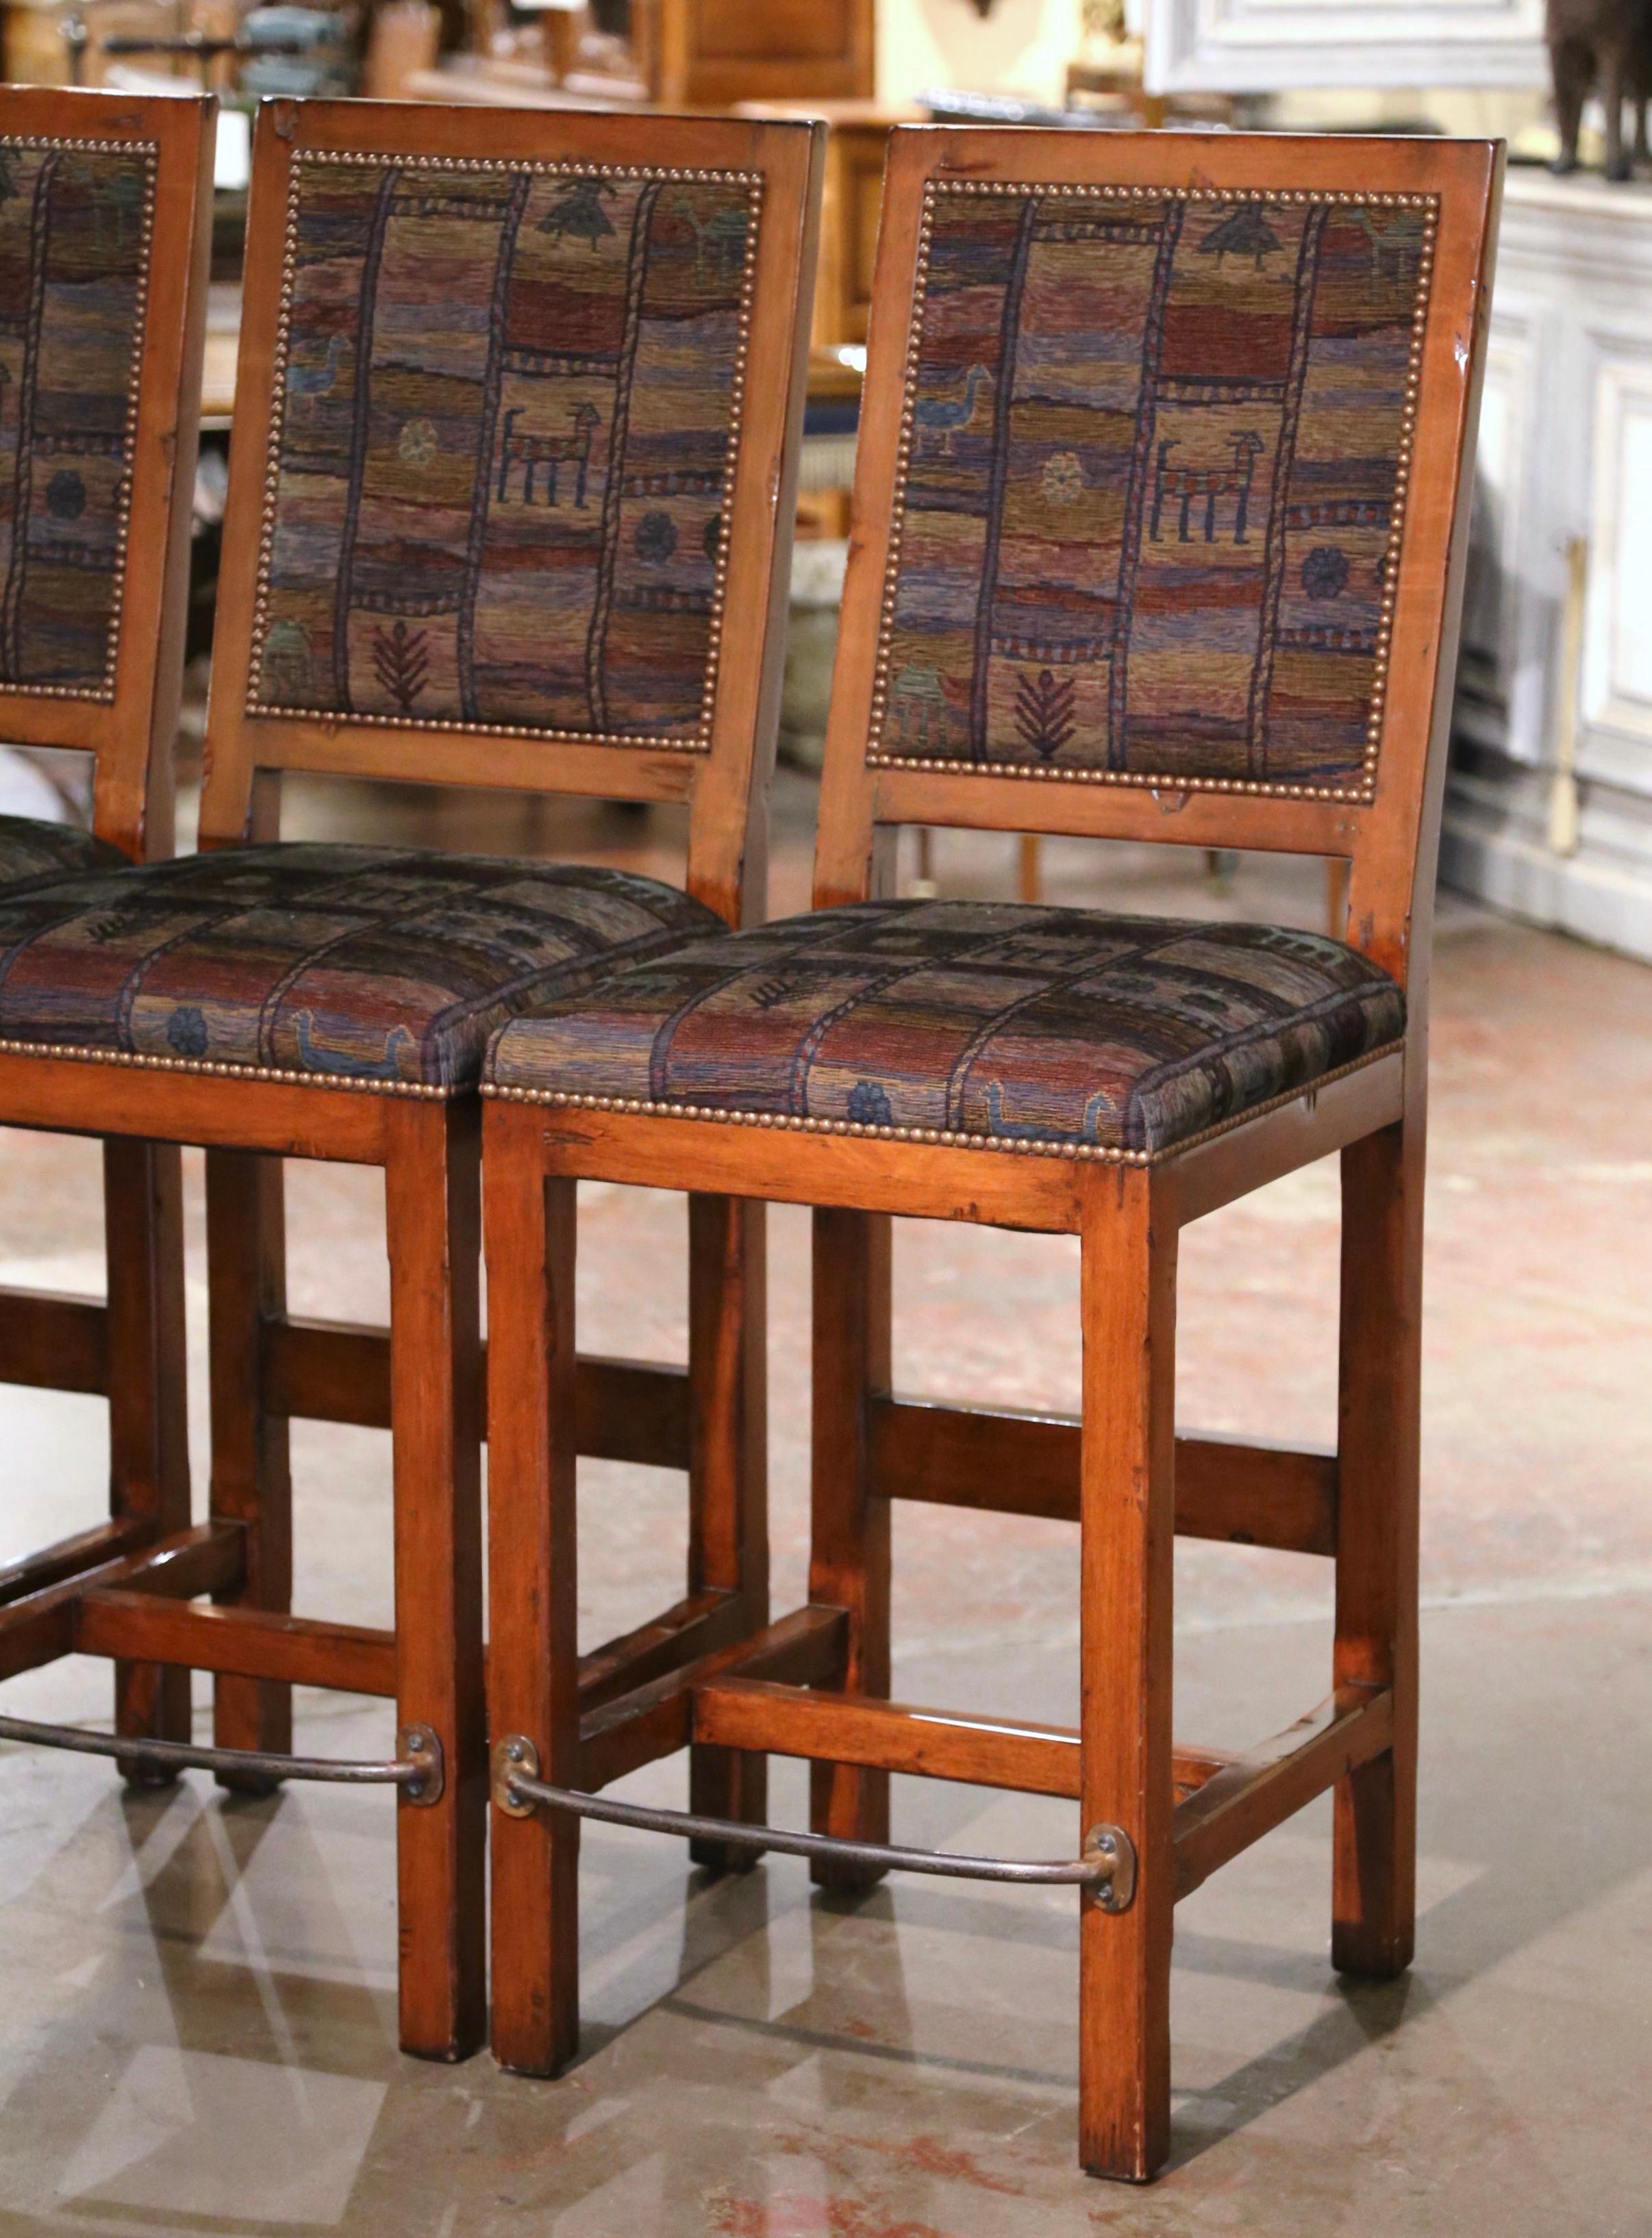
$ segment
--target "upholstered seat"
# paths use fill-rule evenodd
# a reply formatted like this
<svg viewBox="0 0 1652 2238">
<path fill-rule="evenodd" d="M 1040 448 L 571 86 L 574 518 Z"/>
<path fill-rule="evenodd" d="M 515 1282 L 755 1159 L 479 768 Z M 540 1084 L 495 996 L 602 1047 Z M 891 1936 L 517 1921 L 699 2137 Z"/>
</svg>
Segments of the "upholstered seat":
<svg viewBox="0 0 1652 2238">
<path fill-rule="evenodd" d="M 1370 960 L 1326 937 L 1260 925 L 1197 924 L 1018 904 L 914 902 L 847 905 L 709 940 L 607 984 L 566 994 L 504 1026 L 488 1055 L 488 1084 L 503 1093 L 741 1112 L 819 1125 L 1154 1154 L 1351 1063 L 1402 1036 L 1406 1012 L 1402 990 Z"/>
<path fill-rule="evenodd" d="M 118 849 L 79 827 L 19 816 L 0 815 L 0 889 L 16 892 L 23 884 L 56 880 L 84 871 L 122 867 L 126 860 Z"/>
<path fill-rule="evenodd" d="M 238 848 L 57 881 L 0 897 L 0 1043 L 301 1076 L 447 1093 L 474 1083 L 490 1032 L 516 1010 L 582 985 L 589 978 L 725 928 L 712 911 L 672 886 L 615 870 L 353 845 L 290 843 Z"/>
</svg>

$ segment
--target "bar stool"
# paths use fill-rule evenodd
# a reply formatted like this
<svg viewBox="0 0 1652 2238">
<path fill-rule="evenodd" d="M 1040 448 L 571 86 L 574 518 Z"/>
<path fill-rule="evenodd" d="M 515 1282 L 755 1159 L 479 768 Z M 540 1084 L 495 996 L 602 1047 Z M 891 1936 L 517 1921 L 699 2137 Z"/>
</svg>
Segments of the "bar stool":
<svg viewBox="0 0 1652 2238">
<path fill-rule="evenodd" d="M 93 829 L 0 817 L 0 912 L 10 943 L 19 897 L 64 877 L 171 853 L 174 752 L 180 693 L 211 206 L 216 102 L 210 97 L 152 98 L 10 85 L 0 89 L 0 144 L 9 189 L 0 206 L 0 280 L 10 311 L 0 348 L 0 729 L 10 741 L 85 752 L 93 765 Z M 129 1137 L 103 1142 L 107 1301 L 0 1292 L 0 1377 L 21 1384 L 105 1395 L 110 1417 L 109 1519 L 0 1568 L 0 1608 L 32 1609 L 51 1635 L 60 1636 L 65 1581 L 95 1573 L 110 1576 L 189 1523 L 179 1153 L 172 1147 Z M 188 1676 L 125 1659 L 116 1664 L 116 1728 L 122 1736 L 189 1738 Z M 0 1675 L 19 1668 L 16 1633 L 0 1649 Z M 66 1123 L 96 1132 L 96 1109 L 82 1107 Z M 144 1783 L 157 1771 L 129 1758 L 129 1778 Z"/>
<path fill-rule="evenodd" d="M 143 1762 L 202 1765 L 243 1787 L 326 1777 L 397 1788 L 402 2045 L 448 2059 L 474 2049 L 484 2029 L 483 1849 L 487 1787 L 482 1690 L 477 1075 L 490 1030 L 521 1005 L 723 930 L 760 903 L 820 164 L 819 127 L 275 101 L 257 122 L 232 463 L 197 858 L 61 881 L 16 903 L 0 975 L 0 1123 L 83 1126 L 207 1145 L 213 1442 L 210 1515 L 124 1572 L 73 1579 L 38 1626 L 27 1600 L 0 1614 L 0 1669 L 18 1670 L 72 1649 L 218 1674 L 214 1746 L 143 1747 Z M 711 1197 L 695 1209 L 692 1372 L 586 1364 L 587 1448 L 688 1467 L 695 1591 L 660 1625 L 605 1652 L 604 1684 L 657 1666 L 663 1644 L 733 1639 L 767 1616 L 761 1508 L 761 1230 L 756 1208 Z M 278 840 L 278 785 L 286 770 L 685 804 L 689 828 L 687 891 L 609 868 Z M 388 1424 L 394 1441 L 395 1630 L 294 1617 L 286 1420 L 293 1414 Z M 392 1311 L 389 1332 L 293 1322 L 284 1310 L 279 1159 L 341 1159 L 386 1170 Z M 291 1755 L 290 1690 L 295 1682 L 394 1698 L 400 1731 L 394 1759 L 348 1765 Z M 761 1797 L 719 1777 L 708 1759 L 706 1791 L 733 1818 L 760 1814 Z M 82 1747 L 97 1744 L 10 1719 L 0 1730 Z"/>
<path fill-rule="evenodd" d="M 1171 1927 L 1176 1900 L 1323 1790 L 1336 1793 L 1332 1963 L 1380 1976 L 1408 1963 L 1413 1936 L 1418 1363 L 1430 917 L 1502 150 L 1484 142 L 919 129 L 897 133 L 886 182 L 847 588 L 826 755 L 813 915 L 717 939 L 512 1022 L 495 1038 L 484 1082 L 492 1473 L 495 2054 L 510 2067 L 554 2070 L 577 2036 L 575 1859 L 582 1816 L 727 1840 L 738 1828 L 600 1795 L 623 1770 L 689 1743 L 812 1762 L 812 1831 L 766 1833 L 827 1884 L 864 1889 L 891 1868 L 1076 1885 L 1080 1898 L 1080 2159 L 1096 2175 L 1146 2180 L 1169 2150 Z M 586 1709 L 574 1663 L 574 1189 L 582 1177 L 770 1198 L 814 1206 L 813 1548 L 807 1606 L 630 1698 Z M 1332 1152 L 1343 1161 L 1341 1436 L 1333 1456 L 1176 1434 L 1173 1392 L 1178 1232 L 1215 1208 Z M 890 1701 L 890 1501 L 899 1497 L 1078 1520 L 1083 1722 L 1076 1731 L 915 1711 Z M 891 1392 L 890 1234 L 897 1213 L 1080 1236 L 1084 1410 L 1078 1420 L 912 1403 Z M 892 838 L 906 823 L 1264 849 L 1350 860 L 1345 937 L 1033 906 L 887 899 Z M 1327 1700 L 1290 1731 L 1237 1756 L 1171 1739 L 1171 1550 L 1176 1530 L 1331 1557 L 1337 1633 Z M 1053 1862 L 939 1856 L 889 1844 L 892 1770 L 1072 1798 L 1073 1853 Z"/>
</svg>

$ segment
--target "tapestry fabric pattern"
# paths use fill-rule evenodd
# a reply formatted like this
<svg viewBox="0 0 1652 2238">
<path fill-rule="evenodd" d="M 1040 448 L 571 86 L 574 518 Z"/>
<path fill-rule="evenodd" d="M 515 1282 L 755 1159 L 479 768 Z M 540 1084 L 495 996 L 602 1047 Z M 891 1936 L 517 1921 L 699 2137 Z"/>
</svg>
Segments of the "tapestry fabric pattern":
<svg viewBox="0 0 1652 2238">
<path fill-rule="evenodd" d="M 1323 936 L 1264 926 L 1158 920 L 1030 904 L 939 901 L 853 904 L 698 943 L 682 953 L 512 1020 L 490 1050 L 485 1081 L 501 1091 L 780 1116 L 793 1122 L 926 1131 L 1000 1143 L 1072 1144 L 1105 1151 L 1154 1154 L 1357 1060 L 1401 1037 L 1406 1016 L 1403 990 L 1367 958 Z"/>
<path fill-rule="evenodd" d="M 1374 785 L 1395 583 L 1436 222 L 1435 197 L 1011 187 L 981 183 L 930 189 L 906 384 L 906 415 L 870 746 L 873 763 L 1365 799 Z"/>
<path fill-rule="evenodd" d="M 145 144 L 29 139 L 0 136 L 0 690 L 105 701 L 113 698 L 156 153 Z"/>
<path fill-rule="evenodd" d="M 324 843 L 289 843 L 236 848 L 57 882 L 18 897 L 0 891 L 0 1043 L 324 1077 L 332 1082 L 447 1092 L 474 1085 L 490 1032 L 515 1010 L 725 927 L 714 913 L 671 886 L 616 870 Z"/>
<path fill-rule="evenodd" d="M 725 586 L 724 509 L 733 492 L 761 192 L 757 175 L 304 155 L 295 163 L 249 712 L 478 729 L 700 752 L 707 745 Z"/>
<path fill-rule="evenodd" d="M 123 866 L 127 858 L 113 845 L 77 827 L 17 816 L 0 815 L 0 888 L 15 891 L 24 884 L 56 880 L 77 872 Z"/>
</svg>

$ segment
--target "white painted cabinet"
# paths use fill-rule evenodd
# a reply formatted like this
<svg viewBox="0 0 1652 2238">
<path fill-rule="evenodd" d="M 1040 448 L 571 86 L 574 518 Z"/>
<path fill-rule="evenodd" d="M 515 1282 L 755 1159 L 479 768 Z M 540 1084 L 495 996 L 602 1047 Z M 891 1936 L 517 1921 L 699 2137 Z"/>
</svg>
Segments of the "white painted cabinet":
<svg viewBox="0 0 1652 2238">
<path fill-rule="evenodd" d="M 1517 170 L 1509 179 L 1491 329 L 1458 704 L 1458 738 L 1447 802 L 1442 871 L 1447 880 L 1507 908 L 1652 959 L 1652 189 Z M 1583 539 L 1580 627 L 1566 628 L 1572 546 Z M 1571 738 L 1578 810 L 1572 830 L 1556 790 Z"/>
</svg>

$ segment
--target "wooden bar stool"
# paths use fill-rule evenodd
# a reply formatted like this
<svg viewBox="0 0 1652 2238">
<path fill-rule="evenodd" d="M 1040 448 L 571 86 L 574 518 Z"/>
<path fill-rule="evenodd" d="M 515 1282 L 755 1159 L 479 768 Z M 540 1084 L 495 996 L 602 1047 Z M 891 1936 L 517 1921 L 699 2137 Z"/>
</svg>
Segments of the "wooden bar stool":
<svg viewBox="0 0 1652 2238">
<path fill-rule="evenodd" d="M 0 281 L 9 315 L 0 342 L 0 736 L 20 744 L 80 750 L 93 758 L 93 829 L 0 817 L 0 915 L 9 945 L 20 897 L 62 877 L 170 854 L 173 843 L 173 761 L 181 684 L 210 220 L 216 102 L 9 86 L 0 89 L 0 150 L 8 189 L 0 205 Z M 129 1560 L 189 1523 L 179 1153 L 172 1147 L 128 1137 L 103 1144 L 107 1300 L 0 1292 L 0 1379 L 107 1396 L 110 1412 L 109 1520 L 0 1568 L 0 1608 L 25 1603 L 76 1575 Z M 120 1735 L 188 1739 L 189 1677 L 125 1659 L 116 1667 L 116 1724 Z M 132 1760 L 129 1778 L 157 1776 Z"/>
<path fill-rule="evenodd" d="M 813 126 L 452 110 L 419 105 L 272 102 L 261 111 L 255 155 L 237 406 L 197 858 L 57 883 L 17 904 L 0 973 L 0 1123 L 99 1128 L 207 1145 L 214 1453 L 210 1519 L 116 1574 L 106 1569 L 0 1612 L 0 1674 L 72 1649 L 217 1673 L 216 1745 L 167 1753 L 255 1789 L 301 1776 L 397 1786 L 402 2043 L 450 2059 L 475 2049 L 484 2025 L 480 1268 L 477 1079 L 489 1031 L 518 1007 L 734 924 L 760 900 L 822 137 Z M 760 1208 L 713 1196 L 694 1210 L 691 1373 L 587 1362 L 581 1381 L 586 1449 L 689 1467 L 693 1590 L 660 1624 L 604 1652 L 592 1683 L 618 1685 L 764 1622 Z M 276 838 L 279 773 L 286 770 L 680 803 L 688 810 L 687 891 L 615 870 Z M 292 1616 L 288 1417 L 387 1424 L 394 1439 L 395 1632 Z M 389 1332 L 294 1322 L 284 1311 L 279 1162 L 293 1155 L 384 1168 L 393 1309 Z M 401 1730 L 394 1760 L 334 1765 L 290 1756 L 295 1682 L 393 1698 Z M 731 1818 L 761 1816 L 720 1751 L 705 1759 L 703 1791 Z"/>
<path fill-rule="evenodd" d="M 1337 1791 L 1333 1963 L 1379 1976 L 1404 1967 L 1412 1946 L 1419 1298 L 1429 927 L 1501 151 L 1483 142 L 914 130 L 898 134 L 887 179 L 848 585 L 825 775 L 813 915 L 715 940 L 502 1029 L 483 1085 L 490 1294 L 495 2051 L 510 2066 L 554 2068 L 576 2041 L 576 1828 L 585 1815 L 726 1840 L 738 1829 L 601 1798 L 620 1772 L 687 1742 L 812 1760 L 813 1831 L 764 1839 L 812 1856 L 819 1881 L 859 1888 L 893 1866 L 1080 1887 L 1080 2157 L 1095 2174 L 1144 2180 L 1169 2149 L 1169 1968 L 1174 1902 L 1318 1792 Z M 574 1654 L 574 1188 L 581 1176 L 800 1202 L 816 1209 L 812 1572 L 806 1608 L 627 1698 L 583 1705 Z M 1176 1434 L 1173 1402 L 1178 1231 L 1214 1208 L 1333 1151 L 1343 1157 L 1341 1449 L 1327 1455 Z M 889 1701 L 890 1500 L 902 1497 L 1079 1521 L 1083 1725 L 1070 1731 L 913 1711 Z M 1346 937 L 1030 906 L 882 899 L 894 827 L 914 822 L 1347 856 L 1353 869 Z M 1078 1234 L 1083 1250 L 1084 1408 L 1079 1420 L 915 1404 L 890 1390 L 890 1215 Z M 1334 1558 L 1337 1640 L 1328 1700 L 1289 1733 L 1238 1757 L 1171 1740 L 1171 1547 L 1176 1529 Z M 887 1845 L 891 1770 L 1075 1798 L 1074 1854 L 1050 1863 L 942 1857 Z"/>
</svg>

